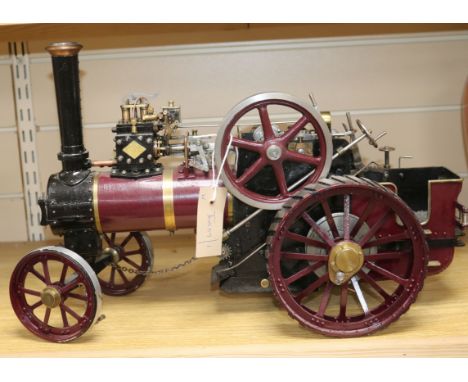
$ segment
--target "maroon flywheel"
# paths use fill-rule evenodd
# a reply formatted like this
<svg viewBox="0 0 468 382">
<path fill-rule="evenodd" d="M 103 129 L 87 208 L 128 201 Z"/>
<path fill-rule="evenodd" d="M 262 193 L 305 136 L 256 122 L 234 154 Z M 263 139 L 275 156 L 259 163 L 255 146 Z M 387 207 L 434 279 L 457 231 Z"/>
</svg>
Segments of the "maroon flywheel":
<svg viewBox="0 0 468 382">
<path fill-rule="evenodd" d="M 99 319 L 102 301 L 101 290 L 94 271 L 84 259 L 75 253 L 65 248 L 59 247 L 45 247 L 29 253 L 18 263 L 13 272 L 10 283 L 10 297 L 13 308 L 18 318 L 26 328 L 36 335 L 44 339 L 55 342 L 66 342 L 76 339 L 86 332 Z"/>
<path fill-rule="evenodd" d="M 234 107 L 228 114 L 223 122 L 217 137 L 215 149 L 215 157 L 216 165 L 219 171 L 232 137 L 231 152 L 236 155 L 236 159 L 227 160 L 222 170 L 223 182 L 231 193 L 243 202 L 255 207 L 265 209 L 279 209 L 292 195 L 306 184 L 313 182 L 328 174 L 333 153 L 329 129 L 316 109 L 289 95 L 281 93 L 262 93 L 247 98 Z M 259 191 L 258 187 L 251 186 L 256 177 L 261 177 L 261 172 L 271 170 L 276 186 L 275 190 Z M 301 164 L 308 169 L 297 179 L 286 179 L 285 163 Z M 279 107 L 284 115 L 294 115 L 293 121 L 283 128 L 272 122 L 272 115 Z M 245 117 L 247 122 L 251 116 L 259 118 L 259 125 L 252 134 L 243 135 L 239 133 Z M 307 133 L 307 138 L 316 143 L 313 152 L 307 152 L 302 149 L 297 149 L 296 143 L 303 139 L 298 133 Z M 254 158 L 249 166 L 240 170 L 236 167 L 240 156 L 239 150 L 246 152 Z"/>
<path fill-rule="evenodd" d="M 103 244 L 103 251 L 112 256 L 113 260 L 106 268 L 99 272 L 98 277 L 103 293 L 107 295 L 118 296 L 125 295 L 133 292 L 141 286 L 147 278 L 152 269 L 153 263 L 153 252 L 151 240 L 146 233 L 136 232 L 120 234 L 113 233 L 109 234 L 103 234 L 104 239 Z"/>
<path fill-rule="evenodd" d="M 376 183 L 364 179 L 348 176 L 322 180 L 300 192 L 277 213 L 268 238 L 269 252 L 268 265 L 272 287 L 276 297 L 292 317 L 302 325 L 328 336 L 351 337 L 369 334 L 385 327 L 397 319 L 409 309 L 423 285 L 428 259 L 428 250 L 423 231 L 415 215 L 397 195 Z"/>
</svg>

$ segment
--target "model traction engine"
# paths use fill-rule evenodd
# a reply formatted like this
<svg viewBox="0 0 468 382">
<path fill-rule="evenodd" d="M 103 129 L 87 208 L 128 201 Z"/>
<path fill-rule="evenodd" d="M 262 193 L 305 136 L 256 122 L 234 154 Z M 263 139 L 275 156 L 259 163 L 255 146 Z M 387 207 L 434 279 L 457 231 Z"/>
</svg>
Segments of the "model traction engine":
<svg viewBox="0 0 468 382">
<path fill-rule="evenodd" d="M 46 195 L 40 202 L 43 225 L 49 225 L 54 233 L 63 237 L 63 245 L 40 248 L 29 253 L 18 263 L 11 277 L 10 293 L 13 309 L 24 326 L 36 335 L 50 341 L 65 342 L 79 337 L 101 318 L 102 293 L 115 296 L 129 294 L 142 285 L 153 267 L 153 249 L 145 231 L 196 228 L 199 188 L 213 185 L 213 172 L 221 172 L 221 183 L 229 192 L 224 213 L 224 232 L 219 264 L 212 269 L 212 282 L 227 292 L 271 292 L 288 313 L 303 326 L 329 336 L 346 337 L 365 335 L 385 327 L 405 313 L 417 297 L 426 276 L 442 271 L 449 265 L 467 222 L 467 210 L 457 202 L 463 180 L 444 167 L 390 168 L 388 146 L 380 149 L 385 152 L 385 166 L 362 163 L 357 144 L 366 138 L 376 148 L 379 137 L 374 138 L 360 121 L 356 121 L 361 133 L 354 129 L 350 116 L 342 132 L 333 131 L 326 123 L 330 115 L 318 112 L 316 107 L 283 93 L 263 93 L 246 98 L 227 114 L 217 134 L 180 133 L 185 130 L 180 117 L 180 108 L 171 103 L 158 114 L 144 98 L 129 99 L 121 108 L 122 117 L 115 129 L 115 159 L 91 162 L 83 144 L 78 67 L 79 43 L 56 43 L 47 48 L 52 57 L 60 129 L 62 170 L 49 178 Z M 180 161 L 180 166 L 162 165 L 159 159 L 165 155 Z M 110 171 L 92 171 L 91 167 L 110 167 Z M 274 123 L 272 115 L 288 116 Z"/>
</svg>

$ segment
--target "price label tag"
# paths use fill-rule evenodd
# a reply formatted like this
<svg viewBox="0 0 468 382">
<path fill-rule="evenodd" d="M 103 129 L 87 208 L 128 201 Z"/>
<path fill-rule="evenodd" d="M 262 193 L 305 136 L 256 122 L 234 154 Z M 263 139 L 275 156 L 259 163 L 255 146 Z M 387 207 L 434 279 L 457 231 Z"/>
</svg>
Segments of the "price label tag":
<svg viewBox="0 0 468 382">
<path fill-rule="evenodd" d="M 197 214 L 196 241 L 196 258 L 208 257 L 221 255 L 225 203 L 226 205 L 227 190 L 223 187 L 218 187 L 216 194 L 216 199 L 211 203 L 214 191 L 213 187 L 200 187 Z"/>
</svg>

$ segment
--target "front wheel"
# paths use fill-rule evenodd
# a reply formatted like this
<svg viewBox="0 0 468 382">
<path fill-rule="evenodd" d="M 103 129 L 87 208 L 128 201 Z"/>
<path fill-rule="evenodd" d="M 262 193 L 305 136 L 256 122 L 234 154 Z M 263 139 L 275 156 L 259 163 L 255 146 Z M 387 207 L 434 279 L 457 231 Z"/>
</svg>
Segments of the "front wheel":
<svg viewBox="0 0 468 382">
<path fill-rule="evenodd" d="M 16 266 L 11 277 L 10 286 L 10 297 L 12 306 L 21 323 L 30 331 L 39 337 L 52 342 L 68 342 L 81 336 L 99 320 L 102 302 L 101 288 L 94 272 L 87 262 L 80 256 L 74 252 L 65 248 L 53 246 L 41 248 L 27 254 Z"/>
</svg>

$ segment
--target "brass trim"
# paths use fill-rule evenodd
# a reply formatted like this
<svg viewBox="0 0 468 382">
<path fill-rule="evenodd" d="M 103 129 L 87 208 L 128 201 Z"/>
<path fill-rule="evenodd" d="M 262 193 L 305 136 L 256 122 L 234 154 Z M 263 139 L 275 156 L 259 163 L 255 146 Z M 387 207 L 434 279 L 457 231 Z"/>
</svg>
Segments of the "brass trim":
<svg viewBox="0 0 468 382">
<path fill-rule="evenodd" d="M 227 221 L 228 225 L 231 225 L 233 222 L 234 209 L 233 202 L 234 204 L 234 199 L 232 195 L 228 192 L 227 195 Z"/>
<path fill-rule="evenodd" d="M 332 248 L 329 255 L 328 266 L 330 279 L 334 284 L 339 285 L 349 281 L 362 267 L 364 263 L 364 256 L 363 251 L 360 245 L 354 242 L 348 241 L 341 241 Z"/>
<path fill-rule="evenodd" d="M 93 200 L 93 210 L 95 225 L 98 232 L 99 233 L 103 233 L 101 223 L 98 206 L 98 188 L 99 184 L 98 181 L 99 177 L 99 173 L 95 173 L 93 180 L 92 194 Z"/>
<path fill-rule="evenodd" d="M 60 42 L 58 43 L 54 43 L 47 46 L 46 49 L 52 56 L 57 57 L 65 57 L 76 56 L 83 46 L 81 44 L 74 42 Z"/>
<path fill-rule="evenodd" d="M 164 218 L 165 226 L 166 230 L 172 231 L 176 231 L 176 226 L 174 210 L 173 180 L 173 169 L 164 169 L 162 179 L 162 192 L 163 200 Z"/>
</svg>

